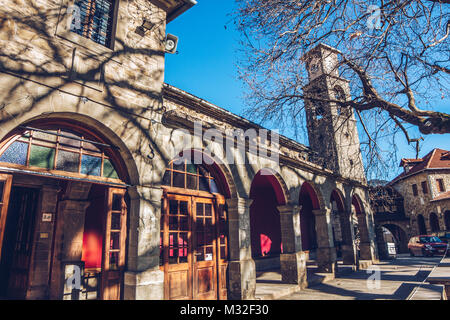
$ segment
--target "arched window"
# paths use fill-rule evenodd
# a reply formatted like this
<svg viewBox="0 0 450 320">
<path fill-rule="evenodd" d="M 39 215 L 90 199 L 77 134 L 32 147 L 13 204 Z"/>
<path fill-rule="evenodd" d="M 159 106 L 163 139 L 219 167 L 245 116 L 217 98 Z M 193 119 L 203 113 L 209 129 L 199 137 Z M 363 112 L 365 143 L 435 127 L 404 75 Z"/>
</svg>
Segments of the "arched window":
<svg viewBox="0 0 450 320">
<path fill-rule="evenodd" d="M 35 171 L 58 171 L 83 176 L 88 176 L 115 179 L 120 179 L 110 155 L 113 147 L 99 140 L 93 136 L 77 132 L 76 130 L 57 127 L 44 128 L 22 127 L 23 131 L 13 136 L 5 143 L 0 148 L 0 164 L 2 163 L 6 166 L 20 169 L 25 168 Z"/>
<path fill-rule="evenodd" d="M 204 165 L 198 165 L 192 164 L 187 158 L 180 158 L 171 162 L 165 173 L 163 180 L 163 185 L 178 188 L 209 192 L 212 193 L 220 193 L 215 179 Z"/>
</svg>

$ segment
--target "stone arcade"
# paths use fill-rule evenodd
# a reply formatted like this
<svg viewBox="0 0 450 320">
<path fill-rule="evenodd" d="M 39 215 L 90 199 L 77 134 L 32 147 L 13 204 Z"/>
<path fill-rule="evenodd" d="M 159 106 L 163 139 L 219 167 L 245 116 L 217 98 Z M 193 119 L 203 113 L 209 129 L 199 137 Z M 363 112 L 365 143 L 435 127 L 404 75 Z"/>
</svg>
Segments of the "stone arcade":
<svg viewBox="0 0 450 320">
<path fill-rule="evenodd" d="M 207 142 L 192 135 L 196 121 L 221 133 L 235 129 L 263 129 L 255 124 L 163 82 L 165 25 L 193 5 L 194 0 L 97 0 L 97 6 L 90 0 L 37 1 L 24 0 L 20 5 L 12 1 L 1 9 L 0 46 L 2 50 L 0 76 L 0 297 L 28 299 L 253 299 L 256 286 L 256 269 L 279 266 L 283 282 L 306 286 L 306 260 L 315 260 L 321 272 L 335 273 L 338 259 L 355 266 L 366 265 L 377 259 L 373 223 L 353 110 L 340 110 L 334 105 L 306 101 L 307 122 L 311 149 L 280 135 L 278 149 L 268 141 L 257 140 L 258 149 L 268 151 L 265 158 L 244 143 L 245 157 L 240 152 L 232 153 L 233 163 L 207 153 Z M 344 99 L 349 95 L 348 82 L 340 77 L 336 67 L 338 51 L 321 44 L 306 56 L 310 84 L 305 90 Z M 78 270 L 82 279 L 80 288 L 72 288 L 68 281 Z M 80 25 L 71 21 L 74 5 L 82 11 Z M 194 147 L 180 153 L 179 144 L 192 138 Z M 191 163 L 191 155 L 201 155 L 205 163 Z"/>
</svg>

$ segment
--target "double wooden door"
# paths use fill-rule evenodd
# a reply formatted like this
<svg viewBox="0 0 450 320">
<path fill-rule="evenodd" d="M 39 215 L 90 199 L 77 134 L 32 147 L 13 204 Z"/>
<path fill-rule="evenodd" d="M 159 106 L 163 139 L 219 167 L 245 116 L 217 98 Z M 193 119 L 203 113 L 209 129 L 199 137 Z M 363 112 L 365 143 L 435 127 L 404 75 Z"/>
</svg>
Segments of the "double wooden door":
<svg viewBox="0 0 450 320">
<path fill-rule="evenodd" d="M 105 229 L 104 246 L 102 264 L 101 295 L 101 299 L 106 300 L 117 300 L 121 299 L 122 293 L 124 272 L 126 257 L 127 212 L 127 208 L 125 198 L 126 190 L 118 188 L 107 188 Z"/>
<path fill-rule="evenodd" d="M 169 194 L 164 199 L 161 220 L 161 252 L 162 268 L 165 273 L 165 299 L 192 299 L 196 300 L 219 299 L 226 299 L 226 245 L 226 213 L 217 199 Z"/>
</svg>

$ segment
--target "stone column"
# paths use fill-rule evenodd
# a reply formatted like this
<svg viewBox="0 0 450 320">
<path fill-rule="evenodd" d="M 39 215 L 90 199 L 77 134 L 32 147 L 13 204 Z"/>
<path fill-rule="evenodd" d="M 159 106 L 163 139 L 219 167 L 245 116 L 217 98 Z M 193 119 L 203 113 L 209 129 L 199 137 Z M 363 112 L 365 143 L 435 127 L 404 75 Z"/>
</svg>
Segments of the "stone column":
<svg viewBox="0 0 450 320">
<path fill-rule="evenodd" d="M 388 252 L 386 243 L 384 239 L 384 233 L 381 226 L 376 226 L 375 229 L 377 242 L 379 257 L 379 259 L 386 260 L 388 260 L 390 257 Z"/>
<path fill-rule="evenodd" d="M 36 227 L 33 255 L 32 269 L 29 278 L 29 288 L 27 294 L 27 299 L 45 299 L 49 297 L 49 289 L 50 267 L 54 228 L 55 219 L 57 208 L 58 193 L 60 189 L 58 186 L 44 185 L 41 191 L 40 204 L 39 209 L 36 215 Z M 47 216 L 43 219 L 44 214 Z"/>
<path fill-rule="evenodd" d="M 77 264 L 81 263 L 83 243 L 83 238 L 86 210 L 90 203 L 87 199 L 91 188 L 91 184 L 78 182 L 69 182 L 63 200 L 58 203 L 57 224 L 55 238 L 55 244 L 51 285 L 52 286 L 50 299 L 60 299 L 64 293 L 64 280 L 66 276 L 72 276 L 65 274 L 65 264 Z"/>
<path fill-rule="evenodd" d="M 256 287 L 256 272 L 255 263 L 252 258 L 251 253 L 250 213 L 250 206 L 253 200 L 244 198 L 237 198 L 233 199 L 227 199 L 228 212 L 229 234 L 228 240 L 229 246 L 228 281 L 228 299 L 233 300 L 243 300 L 254 299 Z"/>
<path fill-rule="evenodd" d="M 350 218 L 352 214 L 349 212 L 340 212 L 339 217 L 341 225 L 342 237 L 343 241 L 342 248 L 342 256 L 344 265 L 352 265 L 357 266 L 357 256 L 356 249 L 354 245 L 354 235 L 352 229 Z"/>
<path fill-rule="evenodd" d="M 303 288 L 307 288 L 307 284 L 306 259 L 307 261 L 306 253 L 302 251 L 300 224 L 300 207 L 296 205 L 289 204 L 277 207 L 280 214 L 281 233 L 283 248 L 283 252 L 280 256 L 280 261 L 282 280 L 285 283 L 290 283 L 297 284 Z"/>
<path fill-rule="evenodd" d="M 318 209 L 312 211 L 315 216 L 316 227 L 317 243 L 318 246 L 317 251 L 317 255 L 318 271 L 328 273 L 335 273 L 336 269 L 337 262 L 336 255 L 336 251 L 333 245 L 332 232 L 332 227 L 330 219 L 330 209 Z"/>
<path fill-rule="evenodd" d="M 159 267 L 160 228 L 161 208 L 163 190 L 158 188 L 138 186 L 128 187 L 128 192 L 130 199 L 130 206 L 128 212 L 129 217 L 128 246 L 128 256 L 127 271 L 124 276 L 124 298 L 128 300 L 160 300 L 164 299 L 164 273 Z"/>
<path fill-rule="evenodd" d="M 372 254 L 371 245 L 367 224 L 367 216 L 363 214 L 357 214 L 359 233 L 360 231 L 360 260 L 372 260 Z"/>
</svg>

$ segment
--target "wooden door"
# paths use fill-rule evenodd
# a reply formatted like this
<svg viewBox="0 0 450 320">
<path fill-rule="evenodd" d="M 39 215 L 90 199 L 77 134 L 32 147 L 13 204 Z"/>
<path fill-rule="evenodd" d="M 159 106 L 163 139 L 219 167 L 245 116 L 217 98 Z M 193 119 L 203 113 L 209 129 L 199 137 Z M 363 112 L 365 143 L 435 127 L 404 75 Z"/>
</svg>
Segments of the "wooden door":
<svg viewBox="0 0 450 320">
<path fill-rule="evenodd" d="M 5 231 L 4 252 L 3 252 L 5 260 L 2 264 L 7 270 L 8 285 L 7 294 L 8 298 L 24 299 L 28 288 L 29 274 L 29 270 L 31 261 L 34 235 L 35 215 L 38 203 L 39 195 L 39 190 L 30 188 L 18 187 L 13 187 L 11 193 Z"/>
<path fill-rule="evenodd" d="M 125 198 L 126 190 L 117 188 L 109 188 L 107 191 L 107 210 L 106 214 L 104 243 L 103 247 L 102 274 L 101 299 L 105 300 L 119 300 L 121 297 L 126 255 L 127 211 Z"/>
<path fill-rule="evenodd" d="M 217 215 L 216 213 L 217 239 L 217 258 L 218 298 L 221 300 L 227 300 L 227 285 L 228 281 L 227 277 L 228 257 L 228 212 L 227 212 L 224 199 L 217 199 L 216 208 Z"/>
<path fill-rule="evenodd" d="M 2 247 L 4 234 L 6 223 L 6 218 L 7 214 L 11 188 L 12 180 L 12 175 L 0 174 L 0 254 L 2 251 Z M 1 260 L 1 254 L 0 256 L 0 262 Z"/>
<path fill-rule="evenodd" d="M 164 230 L 163 235 L 163 251 L 165 279 L 165 295 L 166 299 L 177 300 L 192 299 L 192 272 L 191 268 L 192 260 L 192 235 L 191 231 L 192 225 L 192 206 L 191 197 L 178 195 L 167 195 L 164 200 L 163 205 L 163 210 L 161 218 L 161 229 Z"/>
<path fill-rule="evenodd" d="M 163 199 L 161 221 L 161 259 L 163 263 L 161 267 L 165 274 L 164 299 L 176 300 L 187 299 L 202 300 L 227 299 L 227 242 L 228 231 L 227 215 L 224 209 L 224 201 L 218 201 L 212 198 L 184 195 L 166 193 Z"/>
<path fill-rule="evenodd" d="M 216 224 L 216 215 L 213 200 L 204 198 L 194 198 L 193 241 L 193 298 L 196 300 L 217 299 L 217 256 L 216 239 L 217 235 Z"/>
</svg>

